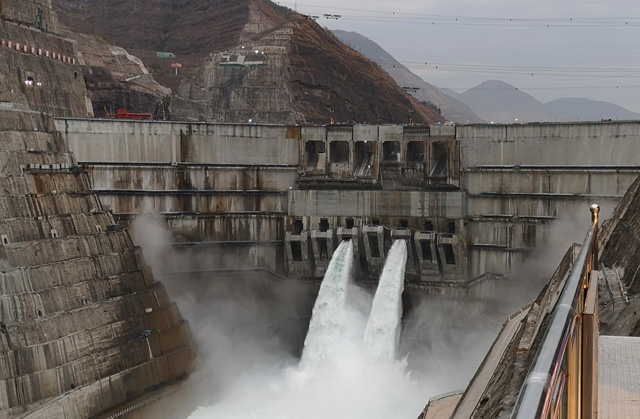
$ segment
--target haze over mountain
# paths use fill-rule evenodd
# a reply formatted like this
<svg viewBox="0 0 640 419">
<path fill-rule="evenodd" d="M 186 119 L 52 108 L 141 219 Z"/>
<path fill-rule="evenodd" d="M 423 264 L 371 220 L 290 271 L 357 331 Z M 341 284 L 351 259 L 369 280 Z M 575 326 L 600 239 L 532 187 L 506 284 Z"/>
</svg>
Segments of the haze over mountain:
<svg viewBox="0 0 640 419">
<path fill-rule="evenodd" d="M 517 87 L 498 80 L 485 81 L 479 85 L 460 94 L 448 89 L 441 89 L 447 94 L 470 106 L 481 118 L 488 122 L 503 123 L 526 122 L 548 122 L 581 121 L 611 119 L 639 119 L 640 115 L 614 104 L 606 102 L 600 102 L 582 98 L 563 98 L 552 101 L 545 104 Z"/>
<path fill-rule="evenodd" d="M 358 33 L 339 30 L 334 30 L 333 32 L 340 40 L 356 50 L 381 67 L 402 87 L 419 88 L 416 90 L 410 89 L 409 93 L 419 100 L 428 102 L 440 108 L 442 115 L 448 120 L 459 122 L 481 122 L 482 120 L 470 107 L 458 100 L 444 93 L 412 72 L 374 41 Z"/>
<path fill-rule="evenodd" d="M 584 98 L 561 98 L 549 102 L 545 104 L 546 107 L 564 115 L 574 120 L 590 120 L 595 121 L 604 119 L 621 120 L 636 120 L 640 119 L 640 113 L 636 113 L 618 105 L 612 103 L 600 101 L 596 101 Z"/>
<path fill-rule="evenodd" d="M 488 122 L 505 123 L 537 121 L 552 121 L 565 119 L 562 115 L 546 108 L 544 104 L 516 87 L 501 81 L 493 80 L 483 83 L 461 94 L 446 90 L 446 92 L 471 107 L 483 119 Z"/>
</svg>

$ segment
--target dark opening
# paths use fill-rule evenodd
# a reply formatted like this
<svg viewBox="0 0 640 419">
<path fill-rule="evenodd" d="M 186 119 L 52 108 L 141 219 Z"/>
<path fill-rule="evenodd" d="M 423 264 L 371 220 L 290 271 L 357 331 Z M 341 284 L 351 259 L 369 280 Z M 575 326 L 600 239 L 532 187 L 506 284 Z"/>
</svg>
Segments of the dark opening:
<svg viewBox="0 0 640 419">
<path fill-rule="evenodd" d="M 326 147 L 324 142 L 318 141 L 310 141 L 305 144 L 305 164 L 308 171 L 313 171 L 317 169 L 318 164 L 320 160 L 320 155 L 326 153 Z"/>
<path fill-rule="evenodd" d="M 295 261 L 299 262 L 303 260 L 302 257 L 302 253 L 301 242 L 297 241 L 291 241 L 290 243 L 293 261 Z"/>
<path fill-rule="evenodd" d="M 380 252 L 379 244 L 377 235 L 372 234 L 370 235 L 369 236 L 369 240 L 371 251 L 371 256 L 374 258 L 380 258 L 381 255 Z"/>
<path fill-rule="evenodd" d="M 78 72 L 76 71 L 73 72 L 73 77 L 74 79 L 78 79 Z"/>
<path fill-rule="evenodd" d="M 7 238 L 5 237 L 3 237 L 3 244 L 7 245 L 9 243 Z"/>
<path fill-rule="evenodd" d="M 424 226 L 424 230 L 427 231 L 434 231 L 434 229 L 432 221 L 425 221 Z"/>
<path fill-rule="evenodd" d="M 294 235 L 300 235 L 303 230 L 303 223 L 301 219 L 296 219 L 295 221 L 294 219 L 293 229 Z"/>
<path fill-rule="evenodd" d="M 421 250 L 423 260 L 427 260 L 430 261 L 434 259 L 432 259 L 431 244 L 430 240 L 420 240 Z"/>
<path fill-rule="evenodd" d="M 318 241 L 319 255 L 320 260 L 328 260 L 329 258 L 328 252 L 327 239 L 323 238 L 318 238 L 317 241 Z"/>
<path fill-rule="evenodd" d="M 387 141 L 383 143 L 383 162 L 400 162 L 400 143 L 396 141 Z"/>
<path fill-rule="evenodd" d="M 431 163 L 431 171 L 430 175 L 433 177 L 446 177 L 447 171 L 447 160 L 446 143 L 432 143 L 432 152 L 430 161 Z"/>
<path fill-rule="evenodd" d="M 400 221 L 400 227 L 403 228 L 408 228 L 408 220 L 404 219 L 403 219 L 401 220 Z"/>
<path fill-rule="evenodd" d="M 72 382 L 70 386 L 71 389 L 75 389 L 75 386 Z"/>
<path fill-rule="evenodd" d="M 319 225 L 319 230 L 322 232 L 327 232 L 329 228 L 329 226 L 328 219 L 321 219 Z"/>
<path fill-rule="evenodd" d="M 349 143 L 345 141 L 335 141 L 330 143 L 330 159 L 332 163 L 349 163 Z"/>
<path fill-rule="evenodd" d="M 38 317 L 42 317 L 43 314 L 41 310 L 37 310 L 37 315 Z"/>
<path fill-rule="evenodd" d="M 408 143 L 407 152 L 407 163 L 423 163 L 425 156 L 425 142 L 417 141 L 412 141 Z"/>
<path fill-rule="evenodd" d="M 362 177 L 369 177 L 373 176 L 373 172 L 372 168 L 373 164 L 374 148 L 374 141 L 359 141 L 355 143 L 354 160 L 355 176 Z"/>
<path fill-rule="evenodd" d="M 454 252 L 452 244 L 443 244 L 444 254 L 445 252 L 445 258 L 446 264 L 452 265 L 456 264 Z"/>
<path fill-rule="evenodd" d="M 373 219 L 372 221 L 372 225 L 377 226 L 381 225 L 380 224 L 380 220 L 378 219 Z"/>
<path fill-rule="evenodd" d="M 447 231 L 448 233 L 455 234 L 456 232 L 456 225 L 455 221 L 448 221 L 447 226 Z"/>
<path fill-rule="evenodd" d="M 352 218 L 347 218 L 346 221 L 346 228 L 349 229 L 353 229 L 354 227 L 355 220 Z"/>
</svg>

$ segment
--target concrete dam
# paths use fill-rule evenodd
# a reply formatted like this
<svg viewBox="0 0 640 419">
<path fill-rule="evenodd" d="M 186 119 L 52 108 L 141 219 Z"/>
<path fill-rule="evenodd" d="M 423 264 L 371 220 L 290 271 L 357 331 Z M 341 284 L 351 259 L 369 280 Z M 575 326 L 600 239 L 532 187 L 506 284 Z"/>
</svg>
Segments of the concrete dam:
<svg viewBox="0 0 640 419">
<path fill-rule="evenodd" d="M 161 213 L 178 249 L 197 245 L 199 249 L 223 248 L 235 258 L 210 259 L 210 265 L 200 269 L 237 268 L 240 259 L 245 267 L 264 268 L 288 277 L 321 279 L 340 240 L 352 239 L 360 280 L 376 280 L 393 239 L 405 239 L 408 245 L 406 279 L 438 294 L 483 288 L 476 279 L 486 274 L 507 274 L 537 248 L 546 246 L 554 220 L 571 220 L 588 201 L 596 199 L 606 208 L 615 205 L 640 172 L 640 122 L 443 126 L 295 126 L 162 122 L 132 122 L 62 118 L 55 120 L 56 126 L 67 138 L 75 158 L 88 173 L 93 188 L 121 226 L 128 227 L 138 214 L 149 212 Z"/>
</svg>

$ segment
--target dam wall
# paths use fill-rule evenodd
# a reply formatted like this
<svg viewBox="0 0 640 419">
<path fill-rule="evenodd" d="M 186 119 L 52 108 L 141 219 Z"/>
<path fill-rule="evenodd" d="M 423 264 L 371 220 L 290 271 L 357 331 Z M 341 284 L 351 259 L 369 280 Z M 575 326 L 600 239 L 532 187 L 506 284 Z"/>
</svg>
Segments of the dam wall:
<svg viewBox="0 0 640 419">
<path fill-rule="evenodd" d="M 140 249 L 134 246 L 128 233 L 120 228 L 90 189 L 89 180 L 70 155 L 66 141 L 55 129 L 52 117 L 31 111 L 0 110 L 0 284 L 0 417 L 54 417 L 77 418 L 91 417 L 109 408 L 146 393 L 148 389 L 164 385 L 184 377 L 190 371 L 193 354 L 191 334 L 175 304 L 170 301 L 162 284 L 155 282 L 150 269 L 144 262 Z"/>
<path fill-rule="evenodd" d="M 66 135 L 75 156 L 89 174 L 94 189 L 121 225 L 128 226 L 139 213 L 160 212 L 164 217 L 178 247 L 197 244 L 213 254 L 228 252 L 253 264 L 293 276 L 321 278 L 340 239 L 352 239 L 362 278 L 374 278 L 392 241 L 401 238 L 409 243 L 408 279 L 420 282 L 465 281 L 488 272 L 507 274 L 537 248 L 546 246 L 554 220 L 574 217 L 586 202 L 597 201 L 604 207 L 615 204 L 640 172 L 640 122 L 438 126 L 295 126 L 71 119 L 56 119 L 57 128 Z"/>
</svg>

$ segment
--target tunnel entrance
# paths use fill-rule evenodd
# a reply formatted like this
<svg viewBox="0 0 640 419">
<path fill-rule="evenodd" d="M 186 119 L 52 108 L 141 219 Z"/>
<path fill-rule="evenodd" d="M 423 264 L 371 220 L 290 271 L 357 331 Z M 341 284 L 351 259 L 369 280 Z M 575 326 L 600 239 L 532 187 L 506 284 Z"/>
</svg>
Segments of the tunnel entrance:
<svg viewBox="0 0 640 419">
<path fill-rule="evenodd" d="M 400 163 L 401 152 L 400 143 L 397 141 L 387 141 L 383 143 L 383 157 L 382 161 L 386 163 Z"/>
</svg>

